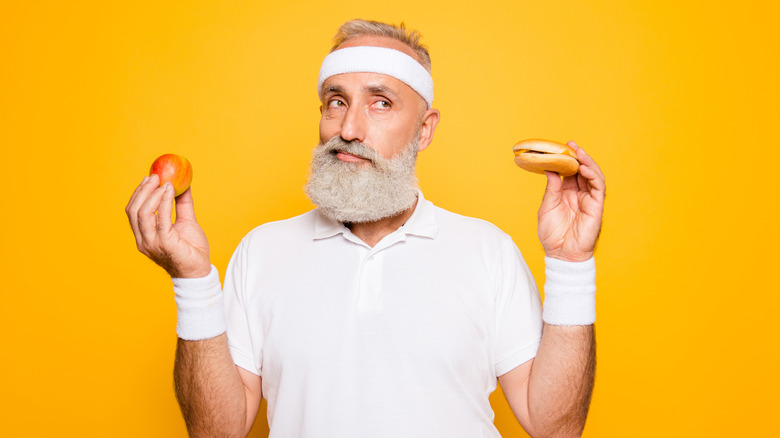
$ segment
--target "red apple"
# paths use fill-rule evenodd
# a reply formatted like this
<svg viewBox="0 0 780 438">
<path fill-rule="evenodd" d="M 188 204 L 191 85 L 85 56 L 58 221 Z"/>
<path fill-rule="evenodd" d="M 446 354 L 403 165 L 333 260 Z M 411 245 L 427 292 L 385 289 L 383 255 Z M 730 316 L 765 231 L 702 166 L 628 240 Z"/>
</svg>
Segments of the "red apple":
<svg viewBox="0 0 780 438">
<path fill-rule="evenodd" d="M 152 164 L 149 175 L 155 174 L 159 175 L 161 187 L 166 182 L 171 182 L 174 188 L 175 196 L 179 196 L 188 189 L 191 183 L 193 174 L 191 165 L 187 159 L 177 154 L 164 154 L 156 159 Z"/>
</svg>

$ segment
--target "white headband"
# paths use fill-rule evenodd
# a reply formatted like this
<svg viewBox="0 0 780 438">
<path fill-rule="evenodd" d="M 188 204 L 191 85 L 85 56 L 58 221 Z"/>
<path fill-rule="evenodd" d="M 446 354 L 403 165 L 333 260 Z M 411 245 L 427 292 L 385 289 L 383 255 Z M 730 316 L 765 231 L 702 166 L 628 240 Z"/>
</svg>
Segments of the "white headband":
<svg viewBox="0 0 780 438">
<path fill-rule="evenodd" d="M 365 72 L 385 74 L 393 77 L 407 84 L 425 99 L 430 109 L 432 107 L 433 95 L 433 80 L 431 74 L 419 63 L 410 56 L 397 50 L 383 47 L 367 46 L 358 46 L 335 50 L 325 57 L 319 73 L 318 86 L 318 96 L 322 96 L 322 86 L 326 79 L 332 76 L 345 73 Z"/>
</svg>

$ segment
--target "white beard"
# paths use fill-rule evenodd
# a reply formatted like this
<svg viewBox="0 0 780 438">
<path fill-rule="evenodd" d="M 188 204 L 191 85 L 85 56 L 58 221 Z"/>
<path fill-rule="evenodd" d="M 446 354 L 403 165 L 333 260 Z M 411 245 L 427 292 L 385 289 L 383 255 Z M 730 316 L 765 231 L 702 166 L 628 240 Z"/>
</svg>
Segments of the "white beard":
<svg viewBox="0 0 780 438">
<path fill-rule="evenodd" d="M 415 168 L 418 145 L 417 136 L 397 158 L 387 159 L 369 147 L 357 141 L 347 142 L 337 135 L 324 144 L 318 145 L 313 152 L 310 176 L 304 188 L 307 195 L 323 214 L 336 221 L 347 223 L 362 223 L 371 222 L 397 215 L 413 206 L 417 198 L 417 181 Z M 339 150 L 370 160 L 368 163 L 343 162 L 335 156 Z"/>
</svg>

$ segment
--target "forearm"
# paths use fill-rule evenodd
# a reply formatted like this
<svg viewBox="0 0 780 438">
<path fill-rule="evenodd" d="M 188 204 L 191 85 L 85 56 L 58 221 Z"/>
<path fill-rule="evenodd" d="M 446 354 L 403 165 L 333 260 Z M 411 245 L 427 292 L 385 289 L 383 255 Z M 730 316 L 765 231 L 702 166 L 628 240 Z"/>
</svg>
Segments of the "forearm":
<svg viewBox="0 0 780 438">
<path fill-rule="evenodd" d="M 604 175 L 597 163 L 571 140 L 567 145 L 573 149 L 580 164 L 577 175 L 562 178 L 547 171 L 547 184 L 539 213 L 538 235 L 545 251 L 544 323 L 540 347 L 531 365 L 504 379 L 513 384 L 511 388 L 518 418 L 533 437 L 581 437 L 588 411 L 595 376 L 596 354 L 594 327 L 595 316 L 596 270 L 593 255 L 601 228 L 606 188 Z"/>
<path fill-rule="evenodd" d="M 534 437 L 577 437 L 581 436 L 589 408 L 595 373 L 596 357 L 594 325 L 562 326 L 544 324 L 541 343 L 528 380 L 528 401 L 529 433 Z"/>
<path fill-rule="evenodd" d="M 175 390 L 190 436 L 197 437 L 245 437 L 252 423 L 247 419 L 247 409 L 245 389 L 236 367 L 233 362 L 228 347 L 225 333 L 216 337 L 197 341 L 178 340 L 174 370 Z"/>
</svg>

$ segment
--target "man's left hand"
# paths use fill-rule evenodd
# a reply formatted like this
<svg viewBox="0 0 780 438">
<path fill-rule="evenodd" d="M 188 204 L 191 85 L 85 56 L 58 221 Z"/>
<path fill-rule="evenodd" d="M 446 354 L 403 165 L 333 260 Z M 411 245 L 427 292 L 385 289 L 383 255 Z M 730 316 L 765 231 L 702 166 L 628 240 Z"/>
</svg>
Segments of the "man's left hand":
<svg viewBox="0 0 780 438">
<path fill-rule="evenodd" d="M 538 235 L 548 257 L 569 261 L 585 261 L 592 257 L 601 227 L 606 188 L 604 175 L 598 164 L 573 141 L 566 143 L 575 150 L 580 163 L 579 172 L 572 176 L 562 178 L 555 172 L 546 172 L 547 184 L 542 202 L 538 214 Z"/>
</svg>

